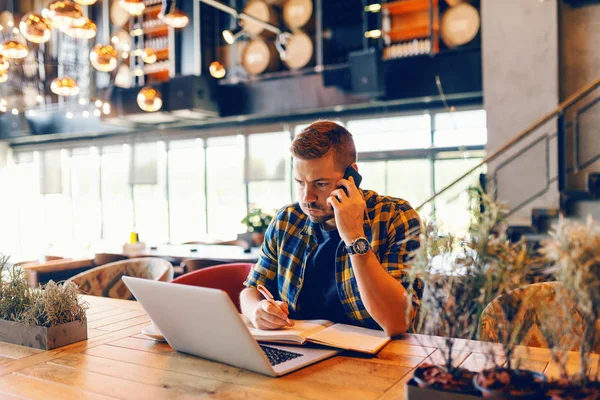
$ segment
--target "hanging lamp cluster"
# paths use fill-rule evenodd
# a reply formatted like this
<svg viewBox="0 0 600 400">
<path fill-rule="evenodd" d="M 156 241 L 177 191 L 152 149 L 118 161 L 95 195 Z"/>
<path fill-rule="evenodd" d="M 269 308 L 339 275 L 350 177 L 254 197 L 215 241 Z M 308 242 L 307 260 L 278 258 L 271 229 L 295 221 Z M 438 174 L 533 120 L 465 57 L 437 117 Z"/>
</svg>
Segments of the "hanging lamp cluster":
<svg viewBox="0 0 600 400">
<path fill-rule="evenodd" d="M 6 28 L 10 28 L 12 32 L 6 41 L 0 42 L 0 84 L 8 81 L 10 64 L 14 61 L 24 59 L 30 55 L 30 43 L 37 45 L 42 45 L 52 39 L 52 30 L 57 30 L 77 40 L 90 40 L 95 38 L 97 34 L 97 27 L 95 22 L 86 17 L 87 13 L 81 8 L 95 4 L 97 0 L 56 0 L 50 2 L 45 8 L 38 12 L 29 12 L 22 17 L 18 24 L 14 21 L 11 13 L 7 12 L 10 17 L 10 21 L 1 21 Z M 125 59 L 132 55 L 139 56 L 147 65 L 157 62 L 157 54 L 152 48 L 137 49 L 132 52 L 128 45 L 114 42 L 109 44 L 99 43 L 93 46 L 89 53 L 89 61 L 96 70 L 102 72 L 112 72 L 118 67 L 119 56 Z M 176 2 L 168 0 L 163 6 L 158 17 L 167 24 L 174 28 L 182 28 L 190 24 L 188 15 L 176 8 Z M 80 87 L 78 83 L 72 76 L 62 75 L 53 80 L 50 85 L 50 90 L 57 95 L 67 97 L 77 96 L 80 92 Z M 159 110 L 162 106 L 161 93 L 155 88 L 148 85 L 141 89 L 138 95 L 138 103 L 142 110 L 150 112 Z M 118 0 L 118 4 L 133 17 L 139 16 L 144 12 L 145 6 L 143 0 Z M 0 31 L 5 27 L 0 26 Z"/>
</svg>

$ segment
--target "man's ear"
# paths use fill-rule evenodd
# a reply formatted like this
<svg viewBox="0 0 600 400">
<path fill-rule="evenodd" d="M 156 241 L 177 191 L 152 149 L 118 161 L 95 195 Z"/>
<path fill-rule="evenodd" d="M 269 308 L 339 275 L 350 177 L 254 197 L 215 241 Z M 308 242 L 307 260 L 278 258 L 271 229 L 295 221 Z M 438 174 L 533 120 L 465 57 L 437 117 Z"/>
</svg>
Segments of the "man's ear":
<svg viewBox="0 0 600 400">
<path fill-rule="evenodd" d="M 359 171 L 357 163 L 352 163 L 351 165 L 358 173 Z"/>
</svg>

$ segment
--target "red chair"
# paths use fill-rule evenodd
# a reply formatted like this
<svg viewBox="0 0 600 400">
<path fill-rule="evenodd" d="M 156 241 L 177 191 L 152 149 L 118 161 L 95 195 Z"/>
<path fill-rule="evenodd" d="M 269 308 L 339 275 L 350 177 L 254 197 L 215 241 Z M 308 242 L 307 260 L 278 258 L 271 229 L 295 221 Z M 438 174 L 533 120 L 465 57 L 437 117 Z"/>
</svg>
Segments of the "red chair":
<svg viewBox="0 0 600 400">
<path fill-rule="evenodd" d="M 243 283 L 246 279 L 253 265 L 250 263 L 233 263 L 219 265 L 198 270 L 185 274 L 173 280 L 173 283 L 205 287 L 223 290 L 228 294 L 240 312 L 240 307 L 239 296 L 244 287 Z"/>
</svg>

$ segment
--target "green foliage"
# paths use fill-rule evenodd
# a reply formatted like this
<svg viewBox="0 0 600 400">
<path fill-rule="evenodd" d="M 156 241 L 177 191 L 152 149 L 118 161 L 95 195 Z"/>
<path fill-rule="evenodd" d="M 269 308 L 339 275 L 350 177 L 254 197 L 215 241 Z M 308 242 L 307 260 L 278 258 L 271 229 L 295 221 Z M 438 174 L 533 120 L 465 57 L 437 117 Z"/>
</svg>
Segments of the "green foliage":
<svg viewBox="0 0 600 400">
<path fill-rule="evenodd" d="M 79 301 L 79 291 L 76 285 L 72 283 L 61 285 L 52 281 L 38 288 L 31 288 L 28 283 L 23 269 L 16 267 L 8 269 L 7 277 L 0 277 L 0 319 L 24 323 L 30 325 L 35 325 L 49 327 L 75 321 L 84 321 L 86 317 L 87 303 Z M 9 257 L 0 254 L 0 270 L 4 271 Z"/>
<path fill-rule="evenodd" d="M 250 232 L 260 233 L 264 233 L 272 220 L 274 216 L 274 213 L 269 213 L 259 208 L 252 208 L 248 213 L 241 222 L 247 226 L 247 231 Z"/>
</svg>

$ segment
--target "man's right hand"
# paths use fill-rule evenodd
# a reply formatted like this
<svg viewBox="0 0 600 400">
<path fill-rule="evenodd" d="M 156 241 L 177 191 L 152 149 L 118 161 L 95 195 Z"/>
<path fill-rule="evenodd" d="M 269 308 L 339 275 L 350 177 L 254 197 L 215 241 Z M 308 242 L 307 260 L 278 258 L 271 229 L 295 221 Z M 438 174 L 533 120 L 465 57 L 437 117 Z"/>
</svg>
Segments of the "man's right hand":
<svg viewBox="0 0 600 400">
<path fill-rule="evenodd" d="M 253 315 L 252 322 L 255 327 L 259 329 L 270 330 L 279 329 L 288 326 L 293 326 L 293 320 L 290 325 L 286 320 L 288 318 L 289 312 L 287 303 L 280 301 L 275 301 L 280 308 L 275 306 L 267 300 L 261 300 L 255 309 Z"/>
</svg>

